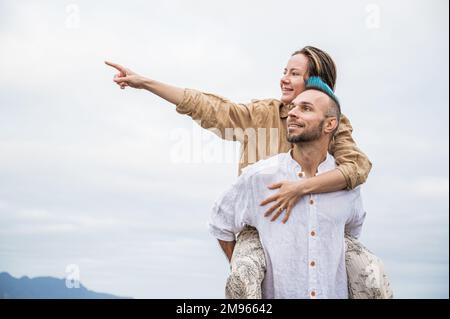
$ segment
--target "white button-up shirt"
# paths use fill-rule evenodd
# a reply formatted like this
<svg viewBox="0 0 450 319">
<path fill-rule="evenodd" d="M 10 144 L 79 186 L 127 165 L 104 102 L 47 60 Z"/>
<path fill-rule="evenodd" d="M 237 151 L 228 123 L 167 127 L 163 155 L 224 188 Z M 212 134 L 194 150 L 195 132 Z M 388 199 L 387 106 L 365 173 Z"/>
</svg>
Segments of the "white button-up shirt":
<svg viewBox="0 0 450 319">
<path fill-rule="evenodd" d="M 273 223 L 263 213 L 274 203 L 260 207 L 260 202 L 279 190 L 268 190 L 268 185 L 285 180 L 295 181 L 303 178 L 300 173 L 303 168 L 294 160 L 290 152 L 280 154 L 247 167 L 232 187 L 221 196 L 214 206 L 210 219 L 209 228 L 212 235 L 218 239 L 225 241 L 234 241 L 236 234 L 243 230 L 246 224 L 257 228 L 266 258 L 267 270 L 263 285 L 263 298 L 348 298 L 347 279 L 345 263 L 344 231 L 358 238 L 365 216 L 359 187 L 352 190 L 304 196 L 294 207 L 287 224 L 281 222 L 283 214 Z M 319 165 L 317 175 L 332 170 L 336 167 L 334 158 L 328 153 L 326 160 Z"/>
</svg>

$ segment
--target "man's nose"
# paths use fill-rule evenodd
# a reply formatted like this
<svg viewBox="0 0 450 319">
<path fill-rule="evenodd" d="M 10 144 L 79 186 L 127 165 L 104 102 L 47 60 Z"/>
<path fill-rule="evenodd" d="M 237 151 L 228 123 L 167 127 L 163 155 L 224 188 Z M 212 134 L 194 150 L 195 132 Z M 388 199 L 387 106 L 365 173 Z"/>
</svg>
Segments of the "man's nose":
<svg viewBox="0 0 450 319">
<path fill-rule="evenodd" d="M 290 111 L 288 113 L 288 117 L 291 118 L 298 118 L 296 107 L 292 105 L 292 107 Z"/>
</svg>

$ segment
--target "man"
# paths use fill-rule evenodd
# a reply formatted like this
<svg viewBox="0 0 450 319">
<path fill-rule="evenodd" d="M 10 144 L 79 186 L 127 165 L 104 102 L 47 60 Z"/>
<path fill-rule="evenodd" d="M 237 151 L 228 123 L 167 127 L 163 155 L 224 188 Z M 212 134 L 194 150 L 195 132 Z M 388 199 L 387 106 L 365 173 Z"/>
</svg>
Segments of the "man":
<svg viewBox="0 0 450 319">
<path fill-rule="evenodd" d="M 263 298 L 348 298 L 348 293 L 345 257 L 344 231 L 355 238 L 359 236 L 365 215 L 363 208 L 359 187 L 352 190 L 310 195 L 301 199 L 292 209 L 293 213 L 286 224 L 280 222 L 272 223 L 264 216 L 264 209 L 257 204 L 272 193 L 265 185 L 280 180 L 290 180 L 307 179 L 334 169 L 336 165 L 335 160 L 328 152 L 330 142 L 338 127 L 341 114 L 339 104 L 331 89 L 319 77 L 309 78 L 306 90 L 293 100 L 294 108 L 289 111 L 287 122 L 287 140 L 294 145 L 289 152 L 280 154 L 247 167 L 234 185 L 219 200 L 214 207 L 210 223 L 210 231 L 219 241 L 224 248 L 235 241 L 235 235 L 243 230 L 246 224 L 257 228 L 264 250 L 267 267 L 266 276 L 263 283 Z"/>
</svg>

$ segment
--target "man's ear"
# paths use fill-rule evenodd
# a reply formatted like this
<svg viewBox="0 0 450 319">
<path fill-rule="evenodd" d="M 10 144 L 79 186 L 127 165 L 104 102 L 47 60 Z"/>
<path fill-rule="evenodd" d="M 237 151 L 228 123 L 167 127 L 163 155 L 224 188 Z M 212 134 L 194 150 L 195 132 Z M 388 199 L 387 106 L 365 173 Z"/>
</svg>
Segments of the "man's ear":
<svg viewBox="0 0 450 319">
<path fill-rule="evenodd" d="M 338 122 L 336 117 L 328 117 L 330 118 L 326 118 L 324 127 L 324 131 L 326 134 L 330 134 L 334 132 L 334 131 L 337 127 L 339 123 Z"/>
</svg>

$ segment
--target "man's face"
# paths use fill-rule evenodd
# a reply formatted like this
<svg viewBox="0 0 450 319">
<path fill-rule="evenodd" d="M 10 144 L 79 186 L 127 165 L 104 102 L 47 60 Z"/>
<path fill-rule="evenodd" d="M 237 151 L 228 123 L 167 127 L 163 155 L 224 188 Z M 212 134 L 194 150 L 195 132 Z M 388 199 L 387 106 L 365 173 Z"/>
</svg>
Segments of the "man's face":
<svg viewBox="0 0 450 319">
<path fill-rule="evenodd" d="M 308 66 L 308 59 L 302 54 L 297 54 L 290 58 L 284 71 L 283 76 L 280 81 L 280 85 L 282 93 L 281 102 L 286 105 L 290 104 L 294 99 L 297 96 L 304 91 L 305 87 L 305 79 L 307 74 Z"/>
<path fill-rule="evenodd" d="M 312 90 L 307 90 L 302 93 L 293 100 L 294 107 L 289 111 L 287 122 L 288 132 L 287 136 L 290 143 L 299 143 L 317 140 L 324 134 L 324 127 L 325 117 L 330 101 L 328 96 L 320 91 Z"/>
</svg>

